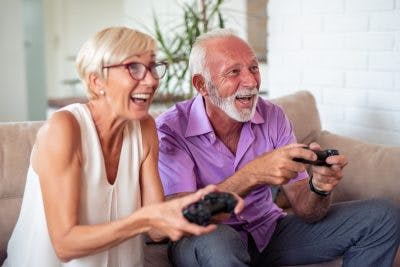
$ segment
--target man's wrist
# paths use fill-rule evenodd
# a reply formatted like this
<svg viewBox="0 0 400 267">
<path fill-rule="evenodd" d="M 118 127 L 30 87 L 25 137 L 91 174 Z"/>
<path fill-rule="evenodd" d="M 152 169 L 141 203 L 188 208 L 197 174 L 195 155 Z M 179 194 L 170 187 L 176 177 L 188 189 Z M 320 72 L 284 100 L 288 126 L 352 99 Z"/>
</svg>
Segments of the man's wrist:
<svg viewBox="0 0 400 267">
<path fill-rule="evenodd" d="M 324 191 L 319 189 L 314 186 L 313 181 L 313 176 L 311 176 L 309 180 L 309 182 L 310 190 L 314 193 L 322 197 L 326 197 L 330 195 L 330 192 Z"/>
</svg>

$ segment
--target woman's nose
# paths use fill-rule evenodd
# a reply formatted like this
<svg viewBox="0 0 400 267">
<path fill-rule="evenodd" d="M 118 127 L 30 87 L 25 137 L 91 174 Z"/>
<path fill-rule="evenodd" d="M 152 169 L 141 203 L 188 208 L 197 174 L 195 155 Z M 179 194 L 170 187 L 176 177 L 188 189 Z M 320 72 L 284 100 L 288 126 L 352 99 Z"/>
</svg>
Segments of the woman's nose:
<svg viewBox="0 0 400 267">
<path fill-rule="evenodd" d="M 153 77 L 152 73 L 150 72 L 152 71 L 146 70 L 146 73 L 143 79 L 142 80 L 145 84 L 151 86 L 158 85 L 159 80 Z"/>
</svg>

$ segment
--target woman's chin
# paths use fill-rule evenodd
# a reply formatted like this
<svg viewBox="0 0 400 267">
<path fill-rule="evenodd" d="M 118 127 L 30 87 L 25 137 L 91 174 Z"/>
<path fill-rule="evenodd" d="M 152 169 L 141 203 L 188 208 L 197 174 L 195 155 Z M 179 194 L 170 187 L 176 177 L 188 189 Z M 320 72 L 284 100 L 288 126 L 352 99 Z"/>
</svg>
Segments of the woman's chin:
<svg viewBox="0 0 400 267">
<path fill-rule="evenodd" d="M 143 107 L 137 108 L 139 107 L 133 107 L 131 106 L 129 110 L 129 115 L 128 113 L 129 119 L 136 120 L 141 120 L 147 118 L 149 115 L 150 117 L 149 108 L 150 107 Z"/>
</svg>

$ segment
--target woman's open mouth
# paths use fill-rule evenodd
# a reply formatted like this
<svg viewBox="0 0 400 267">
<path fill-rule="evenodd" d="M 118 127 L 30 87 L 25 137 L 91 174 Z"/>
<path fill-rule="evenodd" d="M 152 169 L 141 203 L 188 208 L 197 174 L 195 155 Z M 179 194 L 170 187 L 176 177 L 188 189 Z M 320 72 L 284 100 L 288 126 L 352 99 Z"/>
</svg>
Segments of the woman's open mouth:
<svg viewBox="0 0 400 267">
<path fill-rule="evenodd" d="M 131 100 L 136 103 L 140 104 L 141 103 L 145 103 L 150 99 L 151 95 L 150 93 L 132 93 L 131 96 Z"/>
</svg>

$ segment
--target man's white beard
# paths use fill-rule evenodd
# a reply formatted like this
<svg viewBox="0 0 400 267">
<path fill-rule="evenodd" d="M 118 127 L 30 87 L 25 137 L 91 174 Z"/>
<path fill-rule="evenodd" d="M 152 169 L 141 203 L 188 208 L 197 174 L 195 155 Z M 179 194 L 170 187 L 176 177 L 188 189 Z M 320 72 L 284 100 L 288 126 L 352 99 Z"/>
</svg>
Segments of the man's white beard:
<svg viewBox="0 0 400 267">
<path fill-rule="evenodd" d="M 220 96 L 216 87 L 210 82 L 208 82 L 209 93 L 210 101 L 215 105 L 225 112 L 228 116 L 234 120 L 241 122 L 246 122 L 251 120 L 255 114 L 258 97 L 258 88 L 251 88 L 239 89 L 234 95 L 224 98 Z M 235 105 L 235 100 L 237 96 L 246 96 L 249 95 L 254 95 L 253 106 L 250 108 L 238 110 Z"/>
</svg>

